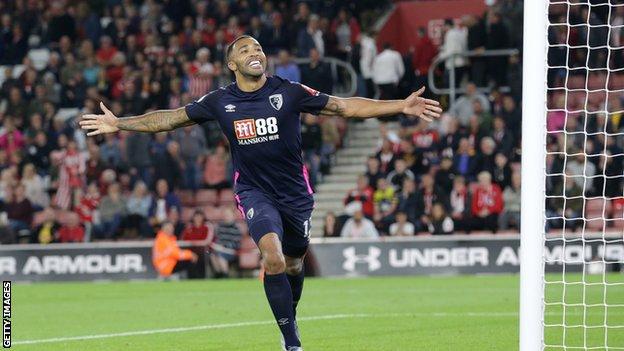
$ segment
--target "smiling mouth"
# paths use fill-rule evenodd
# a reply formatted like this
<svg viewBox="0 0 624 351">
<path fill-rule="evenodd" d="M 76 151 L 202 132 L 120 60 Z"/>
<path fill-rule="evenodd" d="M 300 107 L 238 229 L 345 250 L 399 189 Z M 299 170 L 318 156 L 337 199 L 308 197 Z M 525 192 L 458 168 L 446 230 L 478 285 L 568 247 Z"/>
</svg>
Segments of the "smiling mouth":
<svg viewBox="0 0 624 351">
<path fill-rule="evenodd" d="M 258 60 L 254 60 L 252 61 L 247 65 L 250 66 L 252 68 L 262 68 L 262 65 L 260 61 Z"/>
</svg>

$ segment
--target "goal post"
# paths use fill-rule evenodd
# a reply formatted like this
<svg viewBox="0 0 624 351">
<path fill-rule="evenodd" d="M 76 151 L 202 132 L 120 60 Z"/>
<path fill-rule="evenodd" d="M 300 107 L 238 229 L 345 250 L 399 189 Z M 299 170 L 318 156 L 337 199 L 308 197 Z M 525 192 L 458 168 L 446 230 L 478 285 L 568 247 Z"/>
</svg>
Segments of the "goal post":
<svg viewBox="0 0 624 351">
<path fill-rule="evenodd" d="M 521 167 L 522 187 L 521 198 L 520 293 L 520 351 L 536 351 L 543 349 L 543 317 L 544 273 L 543 252 L 544 248 L 545 220 L 544 212 L 545 204 L 545 173 L 546 128 L 547 62 L 548 0 L 524 0 L 523 50 L 522 126 L 522 150 Z"/>
</svg>

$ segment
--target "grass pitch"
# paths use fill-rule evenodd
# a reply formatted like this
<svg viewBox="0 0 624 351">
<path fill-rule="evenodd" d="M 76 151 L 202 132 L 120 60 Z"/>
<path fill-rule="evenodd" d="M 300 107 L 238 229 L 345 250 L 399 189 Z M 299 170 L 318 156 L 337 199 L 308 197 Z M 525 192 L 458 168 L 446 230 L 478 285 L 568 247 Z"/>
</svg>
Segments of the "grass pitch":
<svg viewBox="0 0 624 351">
<path fill-rule="evenodd" d="M 13 284 L 13 349 L 18 350 L 186 350 L 279 350 L 279 335 L 266 301 L 261 283 L 257 280 L 206 280 L 170 282 L 48 283 L 27 285 Z M 299 307 L 298 318 L 305 350 L 516 350 L 518 346 L 518 312 L 519 279 L 517 275 L 489 276 L 364 278 L 360 279 L 306 279 L 302 302 Z M 604 309 L 569 307 L 566 311 L 567 322 L 604 323 Z M 565 335 L 568 345 L 586 342 L 587 346 L 604 345 L 604 334 L 591 327 L 590 336 L 576 328 L 568 328 Z M 608 329 L 608 346 L 624 346 L 624 329 Z M 609 325 L 624 325 L 624 310 L 610 307 L 607 318 Z M 609 303 L 624 303 L 624 287 L 620 285 L 609 286 Z M 548 328 L 546 342 L 555 344 L 563 341 L 563 328 Z M 547 310 L 547 322 L 562 321 L 562 308 Z M 603 301 L 604 293 L 596 289 L 586 289 L 584 298 Z M 566 300 L 583 298 L 583 290 L 568 288 Z M 564 291 L 556 288 L 547 290 L 548 297 L 555 299 Z M 624 282 L 624 275 L 608 275 L 610 282 Z"/>
</svg>

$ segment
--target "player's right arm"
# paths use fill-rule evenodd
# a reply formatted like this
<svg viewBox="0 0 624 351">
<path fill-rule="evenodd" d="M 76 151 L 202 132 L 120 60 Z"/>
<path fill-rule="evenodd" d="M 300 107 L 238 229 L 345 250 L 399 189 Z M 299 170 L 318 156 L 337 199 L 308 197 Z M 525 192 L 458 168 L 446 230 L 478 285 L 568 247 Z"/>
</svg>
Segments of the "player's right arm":
<svg viewBox="0 0 624 351">
<path fill-rule="evenodd" d="M 113 133 L 120 130 L 155 133 L 165 131 L 169 131 L 178 128 L 195 124 L 196 122 L 190 119 L 184 107 L 172 110 L 158 110 L 149 112 L 139 116 L 120 118 L 116 117 L 101 101 L 100 106 L 104 114 L 90 114 L 84 115 L 79 123 L 82 129 L 89 131 L 86 136 L 93 136 L 106 133 Z"/>
</svg>

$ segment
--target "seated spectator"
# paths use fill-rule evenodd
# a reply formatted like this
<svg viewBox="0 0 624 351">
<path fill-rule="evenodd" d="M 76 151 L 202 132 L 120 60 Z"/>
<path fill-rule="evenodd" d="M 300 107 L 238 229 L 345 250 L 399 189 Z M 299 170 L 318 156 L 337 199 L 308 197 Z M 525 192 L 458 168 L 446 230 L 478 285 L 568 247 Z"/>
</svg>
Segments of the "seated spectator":
<svg viewBox="0 0 624 351">
<path fill-rule="evenodd" d="M 335 215 L 332 211 L 328 211 L 325 216 L 324 218 L 323 225 L 323 236 L 326 237 L 334 237 L 339 235 L 340 234 L 338 230 L 337 231 L 338 223 L 337 219 Z"/>
<path fill-rule="evenodd" d="M 174 233 L 176 237 L 180 238 L 186 226 L 184 222 L 182 220 L 180 215 L 180 211 L 178 207 L 171 207 L 168 214 L 167 221 L 168 221 L 173 224 L 174 229 Z"/>
<path fill-rule="evenodd" d="M 470 81 L 466 86 L 466 91 L 465 95 L 456 100 L 455 104 L 449 109 L 449 113 L 457 118 L 462 126 L 468 126 L 469 120 L 475 113 L 473 101 L 478 100 L 483 108 L 483 110 L 489 112 L 490 110 L 490 105 L 486 96 L 478 91 L 476 85 Z"/>
<path fill-rule="evenodd" d="M 402 191 L 403 183 L 405 179 L 415 179 L 415 175 L 411 170 L 407 169 L 405 160 L 401 159 L 397 159 L 395 162 L 395 169 L 387 175 L 387 180 L 395 189 L 397 193 Z"/>
<path fill-rule="evenodd" d="M 212 189 L 222 189 L 230 187 L 230 183 L 227 178 L 227 170 L 230 159 L 229 154 L 224 145 L 217 145 L 213 153 L 208 156 L 204 167 L 203 178 L 206 187 Z"/>
<path fill-rule="evenodd" d="M 193 214 L 190 224 L 187 224 L 181 236 L 181 240 L 190 241 L 199 241 L 208 240 L 210 246 L 216 238 L 211 226 L 207 221 L 205 214 L 200 210 L 196 210 Z"/>
<path fill-rule="evenodd" d="M 495 117 L 493 121 L 493 129 L 490 133 L 490 137 L 494 140 L 497 146 L 496 151 L 505 155 L 511 154 L 513 149 L 514 143 L 513 134 L 507 130 L 504 119 L 500 117 Z"/>
<path fill-rule="evenodd" d="M 80 220 L 78 214 L 72 212 L 68 218 L 68 222 L 62 225 L 58 231 L 59 238 L 59 242 L 63 243 L 74 242 L 83 242 L 85 235 L 85 230 L 80 224 Z"/>
<path fill-rule="evenodd" d="M 216 233 L 216 242 L 213 246 L 214 251 L 216 254 L 210 256 L 213 267 L 217 278 L 229 276 L 230 267 L 238 258 L 238 251 L 240 247 L 242 236 L 240 229 L 236 224 L 235 219 L 235 214 L 233 209 L 228 207 L 224 209 L 224 220 L 217 226 Z"/>
<path fill-rule="evenodd" d="M 382 229 L 387 229 L 390 224 L 394 222 L 394 214 L 397 204 L 394 188 L 388 184 L 387 180 L 382 178 L 378 180 L 377 190 L 373 193 L 373 199 L 375 206 L 375 211 L 374 218 L 375 222 L 379 223 Z"/>
<path fill-rule="evenodd" d="M 451 168 L 453 167 L 453 163 L 452 159 L 448 157 L 445 157 L 441 159 L 440 167 L 435 175 L 435 184 L 439 186 L 444 192 L 448 194 L 452 189 L 453 185 L 453 181 L 455 177 L 455 171 Z"/>
<path fill-rule="evenodd" d="M 27 163 L 24 167 L 22 171 L 21 183 L 25 189 L 26 197 L 32 204 L 35 209 L 41 209 L 46 207 L 49 205 L 50 199 L 43 178 L 36 173 L 36 167 L 31 163 Z"/>
<path fill-rule="evenodd" d="M 511 184 L 512 172 L 511 168 L 509 164 L 507 156 L 501 153 L 497 153 L 494 158 L 494 167 L 492 172 L 493 182 L 499 185 L 500 188 L 504 190 Z"/>
<path fill-rule="evenodd" d="M 497 223 L 499 214 L 502 212 L 504 206 L 500 187 L 492 182 L 490 173 L 484 171 L 478 174 L 478 184 L 472 198 L 472 222 L 471 229 L 476 230 L 489 230 L 496 234 L 497 231 Z"/>
<path fill-rule="evenodd" d="M 380 166 L 380 171 L 385 174 L 387 174 L 394 170 L 394 164 L 397 158 L 394 151 L 394 144 L 387 138 L 383 140 L 382 146 L 379 152 L 377 152 L 376 157 L 378 159 Z"/>
<path fill-rule="evenodd" d="M 151 206 L 149 212 L 149 219 L 150 225 L 155 226 L 159 225 L 167 219 L 169 211 L 173 207 L 180 208 L 181 204 L 179 198 L 174 193 L 169 191 L 169 187 L 167 181 L 163 179 L 159 179 L 156 183 L 156 194 L 151 203 Z"/>
<path fill-rule="evenodd" d="M 126 204 L 124 199 L 122 196 L 119 183 L 113 183 L 108 186 L 107 195 L 102 198 L 98 206 L 99 218 L 99 223 L 94 226 L 94 236 L 98 239 L 112 239 L 116 237 L 120 228 L 122 219 L 126 212 Z"/>
<path fill-rule="evenodd" d="M 519 172 L 514 172 L 511 178 L 511 186 L 507 187 L 503 192 L 504 205 L 504 209 L 499 218 L 499 226 L 500 230 L 506 230 L 511 226 L 519 230 L 521 221 L 520 215 L 521 205 L 521 176 Z"/>
<path fill-rule="evenodd" d="M 481 138 L 479 151 L 475 157 L 473 165 L 474 169 L 472 173 L 476 174 L 483 171 L 486 171 L 491 174 L 494 172 L 495 164 L 495 157 L 494 152 L 496 147 L 495 143 L 492 138 L 486 137 L 482 139 Z"/>
<path fill-rule="evenodd" d="M 20 237 L 25 236 L 30 237 L 30 228 L 34 211 L 34 209 L 31 203 L 26 197 L 25 189 L 23 185 L 19 185 L 15 189 L 7 190 L 8 191 L 12 191 L 13 193 L 9 201 L 5 205 L 5 209 L 7 213 L 9 226 L 12 231 Z"/>
<path fill-rule="evenodd" d="M 434 203 L 438 202 L 443 204 L 446 209 L 450 207 L 449 203 L 448 194 L 444 192 L 444 190 L 436 184 L 435 184 L 433 176 L 429 174 L 424 174 L 421 179 L 421 186 L 419 194 L 422 204 L 423 208 L 423 215 L 428 217 L 431 213 L 432 207 Z"/>
<path fill-rule="evenodd" d="M 453 187 L 450 194 L 450 203 L 451 207 L 450 211 L 454 224 L 455 230 L 457 231 L 464 230 L 467 234 L 470 230 L 471 206 L 471 195 L 466 186 L 465 178 L 461 176 L 457 176 L 453 182 Z"/>
<path fill-rule="evenodd" d="M 555 228 L 564 228 L 564 224 L 567 231 L 575 232 L 579 226 L 582 226 L 584 221 L 582 218 L 584 205 L 583 190 L 573 178 L 571 173 L 568 170 L 565 181 L 558 183 L 553 189 L 547 202 L 547 217 L 560 217 L 547 220 L 546 225 L 546 229 Z M 561 220 L 561 217 L 566 218 Z"/>
<path fill-rule="evenodd" d="M 44 244 L 52 243 L 57 241 L 59 237 L 58 231 L 61 225 L 56 221 L 56 216 L 54 210 L 50 207 L 46 207 L 43 211 L 44 221 L 34 229 L 31 236 L 31 243 L 35 243 Z"/>
<path fill-rule="evenodd" d="M 353 217 L 347 220 L 341 232 L 341 237 L 363 239 L 378 238 L 379 234 L 372 221 L 364 217 L 362 211 L 356 211 L 353 216 Z"/>
<path fill-rule="evenodd" d="M 396 222 L 391 225 L 388 233 L 392 236 L 413 236 L 415 233 L 415 226 L 407 220 L 407 214 L 399 210 L 396 214 Z"/>
<path fill-rule="evenodd" d="M 367 169 L 365 174 L 368 179 L 370 187 L 374 190 L 376 190 L 378 181 L 381 178 L 385 178 L 383 173 L 380 169 L 380 163 L 379 159 L 374 156 L 370 156 L 367 160 Z"/>
<path fill-rule="evenodd" d="M 437 203 L 433 205 L 431 214 L 429 222 L 427 226 L 430 234 L 438 235 L 441 234 L 452 234 L 454 229 L 454 223 L 451 217 L 447 215 L 445 208 L 441 203 Z"/>
<path fill-rule="evenodd" d="M 459 141 L 459 145 L 457 151 L 454 156 L 453 161 L 453 167 L 457 172 L 457 174 L 461 175 L 468 179 L 472 179 L 474 175 L 474 152 L 471 147 L 468 138 L 461 138 Z"/>
<path fill-rule="evenodd" d="M 322 141 L 320 154 L 321 160 L 321 171 L 323 175 L 329 174 L 333 155 L 335 154 L 336 150 L 340 145 L 342 140 L 338 126 L 337 117 L 326 116 L 321 123 Z"/>
<path fill-rule="evenodd" d="M 346 196 L 344 200 L 344 205 L 348 206 L 354 201 L 362 203 L 362 211 L 367 218 L 372 218 L 374 214 L 373 189 L 369 186 L 369 182 L 368 178 L 364 175 L 359 175 L 357 182 L 357 187 L 354 189 L 349 191 Z"/>
<path fill-rule="evenodd" d="M 134 237 L 138 236 L 145 237 L 151 237 L 153 232 L 148 223 L 149 211 L 152 205 L 152 197 L 148 190 L 146 184 L 141 181 L 136 181 L 133 191 L 127 200 L 126 214 L 124 226 L 127 236 Z"/>
<path fill-rule="evenodd" d="M 409 178 L 404 180 L 402 191 L 398 194 L 397 201 L 397 212 L 402 212 L 406 214 L 407 220 L 413 224 L 417 233 L 421 228 L 421 222 L 420 220 L 424 210 L 422 201 L 420 201 L 416 186 L 415 180 Z"/>
<path fill-rule="evenodd" d="M 195 265 L 198 261 L 198 256 L 190 250 L 183 250 L 179 248 L 172 223 L 166 221 L 162 223 L 162 227 L 157 233 L 152 252 L 152 261 L 155 268 L 161 277 L 167 277 L 176 272 L 187 271 L 189 278 L 195 270 Z"/>
</svg>

